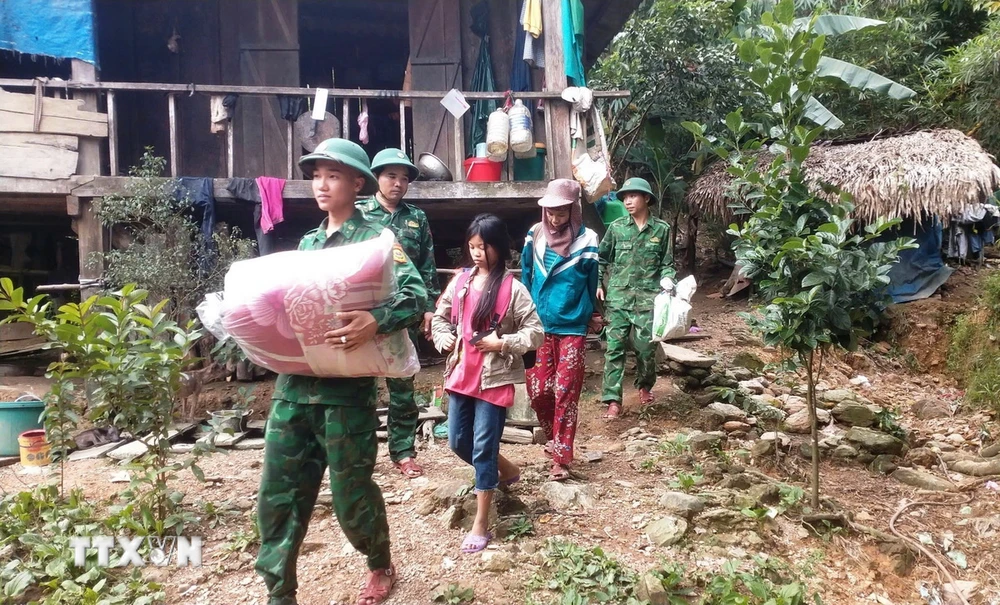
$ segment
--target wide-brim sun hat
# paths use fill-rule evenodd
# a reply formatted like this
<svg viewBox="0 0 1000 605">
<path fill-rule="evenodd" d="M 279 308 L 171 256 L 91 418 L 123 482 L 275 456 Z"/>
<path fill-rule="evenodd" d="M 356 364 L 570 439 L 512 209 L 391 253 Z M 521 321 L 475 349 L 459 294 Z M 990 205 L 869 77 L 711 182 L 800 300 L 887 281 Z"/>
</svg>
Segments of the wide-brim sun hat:
<svg viewBox="0 0 1000 605">
<path fill-rule="evenodd" d="M 386 148 L 377 153 L 374 157 L 371 164 L 371 169 L 377 178 L 381 170 L 389 166 L 404 166 L 407 170 L 410 182 L 416 181 L 420 173 L 418 169 L 403 151 L 397 148 Z"/>
<path fill-rule="evenodd" d="M 650 203 L 658 203 L 658 199 L 653 193 L 647 180 L 640 177 L 631 177 L 625 181 L 623 185 L 618 191 L 616 195 L 618 199 L 623 201 L 625 193 L 634 192 L 644 193 L 650 196 Z"/>
<path fill-rule="evenodd" d="M 311 178 L 317 160 L 325 160 L 342 164 L 356 171 L 364 177 L 365 185 L 359 193 L 364 196 L 374 195 L 378 190 L 378 182 L 372 171 L 368 155 L 361 146 L 348 140 L 340 138 L 331 138 L 323 141 L 310 153 L 301 157 L 298 163 L 306 178 Z"/>
<path fill-rule="evenodd" d="M 572 179 L 553 179 L 547 186 L 545 195 L 538 200 L 538 206 L 551 208 L 569 205 L 579 201 L 581 189 L 579 183 Z"/>
</svg>

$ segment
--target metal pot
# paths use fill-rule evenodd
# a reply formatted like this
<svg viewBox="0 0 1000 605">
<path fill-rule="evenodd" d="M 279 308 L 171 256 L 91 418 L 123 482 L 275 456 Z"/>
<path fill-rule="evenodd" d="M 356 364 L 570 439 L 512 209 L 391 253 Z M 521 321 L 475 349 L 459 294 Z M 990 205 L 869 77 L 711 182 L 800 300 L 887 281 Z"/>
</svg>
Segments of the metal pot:
<svg viewBox="0 0 1000 605">
<path fill-rule="evenodd" d="M 430 153 L 420 153 L 419 159 L 416 164 L 420 172 L 420 179 L 434 181 L 452 181 L 453 177 L 452 173 L 445 163 L 441 159 Z"/>
</svg>

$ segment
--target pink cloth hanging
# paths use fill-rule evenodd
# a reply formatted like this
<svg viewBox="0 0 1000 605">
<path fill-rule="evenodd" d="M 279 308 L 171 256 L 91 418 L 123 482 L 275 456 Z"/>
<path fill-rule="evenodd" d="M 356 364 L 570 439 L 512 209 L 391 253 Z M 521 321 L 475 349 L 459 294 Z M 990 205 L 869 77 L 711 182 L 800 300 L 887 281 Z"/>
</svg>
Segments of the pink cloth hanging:
<svg viewBox="0 0 1000 605">
<path fill-rule="evenodd" d="M 282 195 L 285 179 L 269 177 L 258 177 L 256 181 L 262 202 L 260 225 L 262 232 L 266 234 L 273 230 L 276 224 L 283 222 L 283 199 Z"/>
</svg>

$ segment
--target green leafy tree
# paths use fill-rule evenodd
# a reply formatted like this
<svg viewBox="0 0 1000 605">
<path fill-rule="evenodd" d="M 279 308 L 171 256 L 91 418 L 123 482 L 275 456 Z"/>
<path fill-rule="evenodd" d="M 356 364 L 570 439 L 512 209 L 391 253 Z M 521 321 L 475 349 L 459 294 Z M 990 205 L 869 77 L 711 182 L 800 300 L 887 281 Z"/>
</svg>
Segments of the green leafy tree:
<svg viewBox="0 0 1000 605">
<path fill-rule="evenodd" d="M 114 289 L 131 283 L 148 292 L 153 300 L 170 299 L 167 310 L 174 319 L 185 320 L 194 316 L 194 309 L 206 293 L 221 290 L 225 274 L 234 261 L 252 257 L 256 249 L 253 241 L 242 237 L 238 229 L 219 222 L 210 242 L 206 241 L 193 217 L 191 200 L 183 196 L 178 199 L 178 180 L 162 178 L 166 161 L 147 147 L 140 165 L 131 169 L 127 195 L 106 196 L 97 205 L 97 214 L 104 225 L 115 230 L 125 244 L 90 262 L 104 263 L 106 279 Z"/>
<path fill-rule="evenodd" d="M 74 389 L 76 383 L 85 382 L 93 385 L 91 404 L 85 416 L 93 422 L 108 422 L 134 436 L 140 436 L 149 449 L 132 468 L 132 483 L 123 497 L 143 518 L 142 528 L 160 535 L 184 522 L 185 518 L 177 509 L 183 495 L 169 489 L 169 483 L 179 471 L 189 468 L 199 479 L 204 477 L 196 463 L 199 457 L 213 448 L 200 444 L 187 459 L 170 459 L 169 431 L 185 358 L 201 334 L 192 321 L 181 327 L 166 314 L 167 299 L 151 306 L 146 303 L 148 293 L 130 284 L 110 295 L 91 297 L 80 303 L 69 303 L 54 309 L 45 294 L 26 300 L 22 288 L 14 288 L 10 279 L 3 277 L 0 281 L 0 310 L 11 313 L 3 322 L 25 322 L 33 325 L 35 333 L 46 338 L 49 347 L 63 350 L 59 360 L 50 365 L 47 375 L 53 382 L 43 414 L 47 435 L 60 460 L 64 461 L 72 443 L 71 432 L 77 427 L 84 411 Z"/>
<path fill-rule="evenodd" d="M 853 208 L 848 194 L 810 182 L 803 165 L 824 126 L 811 124 L 817 84 L 824 74 L 821 64 L 826 36 L 827 26 L 818 27 L 819 17 L 805 23 L 796 19 L 792 0 L 783 0 L 763 14 L 753 36 L 739 43 L 739 57 L 747 66 L 755 94 L 769 110 L 754 115 L 752 123 L 745 121 L 741 109 L 726 116 L 726 135 L 707 137 L 705 125 L 685 123 L 696 138 L 729 164 L 728 173 L 734 177 L 734 194 L 746 206 L 746 221 L 731 226 L 730 231 L 736 238 L 735 252 L 745 274 L 757 283 L 761 302 L 756 313 L 743 314 L 750 327 L 761 334 L 765 343 L 792 353 L 805 370 L 808 383 L 808 408 L 812 423 L 813 459 L 812 506 L 819 506 L 819 460 L 815 379 L 823 352 L 834 346 L 855 349 L 859 338 L 872 332 L 888 298 L 884 287 L 889 283 L 888 273 L 900 250 L 913 245 L 909 240 L 879 241 L 898 221 L 879 220 L 860 229 L 849 216 Z"/>
</svg>

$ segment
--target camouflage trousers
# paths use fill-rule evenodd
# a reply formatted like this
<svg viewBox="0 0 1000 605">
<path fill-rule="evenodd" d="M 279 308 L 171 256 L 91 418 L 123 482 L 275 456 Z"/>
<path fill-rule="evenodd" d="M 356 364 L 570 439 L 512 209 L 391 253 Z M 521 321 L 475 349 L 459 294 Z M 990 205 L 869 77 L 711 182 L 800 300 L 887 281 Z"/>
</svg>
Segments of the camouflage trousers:
<svg viewBox="0 0 1000 605">
<path fill-rule="evenodd" d="M 381 491 L 372 478 L 377 455 L 377 418 L 374 405 L 354 407 L 295 403 L 275 399 L 267 424 L 262 478 L 258 498 L 258 522 L 261 542 L 255 569 L 264 579 L 270 594 L 269 605 L 286 605 L 295 603 L 297 559 L 319 491 L 324 471 L 329 467 L 333 509 L 342 530 L 354 548 L 367 556 L 369 569 L 389 568 L 390 564 L 390 538 L 385 506 Z"/>
<path fill-rule="evenodd" d="M 416 455 L 414 446 L 419 414 L 419 410 L 415 398 L 414 377 L 405 378 L 386 378 L 386 385 L 389 395 L 388 415 L 387 419 L 388 439 L 388 448 L 391 460 L 396 462 Z M 412 342 L 417 347 L 422 336 L 419 329 L 412 328 L 408 331 Z"/>
<path fill-rule="evenodd" d="M 635 387 L 639 389 L 652 389 L 656 380 L 655 363 L 655 351 L 656 343 L 651 342 L 652 311 L 637 313 L 631 310 L 607 308 L 606 313 L 607 324 L 605 331 L 607 342 L 601 401 L 605 403 L 622 401 L 622 385 L 627 351 L 629 347 L 635 352 L 637 365 L 635 381 Z"/>
</svg>

